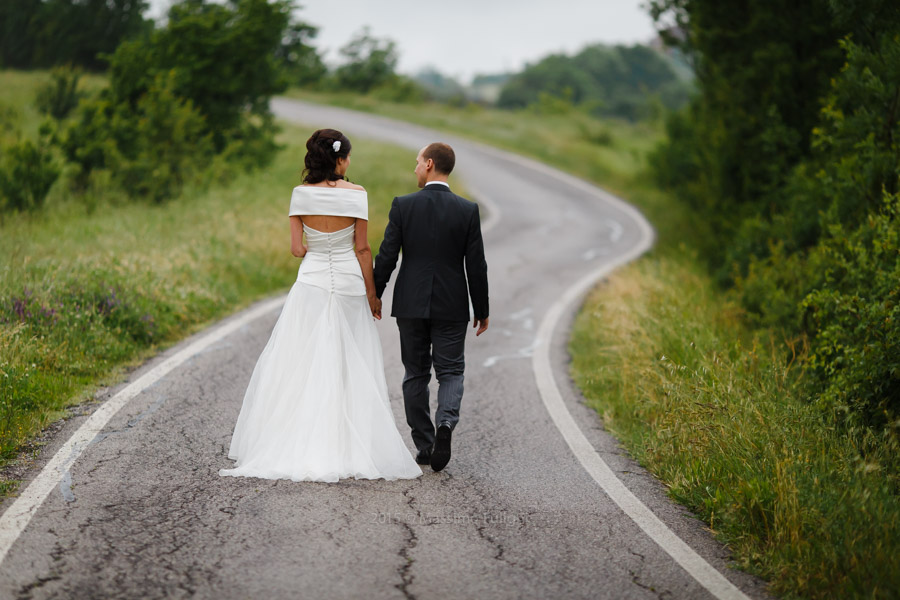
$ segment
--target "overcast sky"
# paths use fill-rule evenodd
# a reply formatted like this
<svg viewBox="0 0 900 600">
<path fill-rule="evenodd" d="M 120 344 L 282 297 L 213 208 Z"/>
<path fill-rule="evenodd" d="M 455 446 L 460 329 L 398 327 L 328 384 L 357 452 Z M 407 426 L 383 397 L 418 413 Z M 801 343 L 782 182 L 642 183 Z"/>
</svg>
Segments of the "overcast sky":
<svg viewBox="0 0 900 600">
<path fill-rule="evenodd" d="M 429 65 L 466 83 L 473 74 L 514 71 L 552 52 L 572 53 L 591 43 L 627 43 L 647 42 L 656 35 L 642 0 L 446 0 L 439 2 L 415 0 L 299 0 L 298 19 L 320 27 L 314 44 L 331 65 L 339 61 L 338 49 L 365 26 L 369 26 L 373 36 L 395 40 L 400 56 L 398 70 L 409 75 Z M 152 17 L 163 15 L 171 0 L 150 0 Z"/>
</svg>

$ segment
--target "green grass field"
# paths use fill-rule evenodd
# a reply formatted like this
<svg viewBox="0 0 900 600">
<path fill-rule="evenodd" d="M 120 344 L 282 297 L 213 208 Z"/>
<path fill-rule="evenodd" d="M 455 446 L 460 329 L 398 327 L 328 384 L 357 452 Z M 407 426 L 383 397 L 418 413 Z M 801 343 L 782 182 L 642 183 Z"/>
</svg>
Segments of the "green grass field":
<svg viewBox="0 0 900 600">
<path fill-rule="evenodd" d="M 0 69 L 0 107 L 13 110 L 15 122 L 21 127 L 23 135 L 32 138 L 36 137 L 42 116 L 34 105 L 34 97 L 38 87 L 50 80 L 48 72 L 42 71 L 24 71 L 4 70 Z M 79 89 L 88 92 L 98 90 L 106 85 L 104 77 L 91 74 L 84 74 L 79 81 Z"/>
<path fill-rule="evenodd" d="M 636 459 L 668 486 L 671 497 L 703 517 L 719 540 L 733 549 L 735 566 L 769 579 L 772 591 L 787 598 L 891 598 L 900 588 L 900 505 L 878 460 L 860 460 L 861 438 L 832 430 L 801 396 L 796 382 L 802 374 L 803 349 L 773 332 L 749 330 L 738 306 L 716 287 L 702 267 L 690 243 L 705 230 L 676 200 L 655 188 L 646 170 L 646 154 L 661 138 L 660 125 L 597 121 L 577 111 L 561 114 L 497 111 L 479 107 L 457 108 L 425 103 L 411 106 L 382 103 L 370 98 L 294 91 L 291 95 L 302 99 L 330 103 L 412 121 L 528 155 L 592 181 L 624 197 L 643 211 L 658 230 L 657 246 L 640 260 L 619 270 L 587 297 L 576 321 L 570 342 L 573 379 L 610 429 Z"/>
<path fill-rule="evenodd" d="M 260 172 L 236 175 L 227 185 L 185 190 L 181 197 L 158 206 L 98 192 L 90 206 L 68 192 L 61 181 L 54 187 L 42 212 L 8 215 L 0 227 L 0 466 L 7 465 L 38 432 L 64 414 L 64 408 L 90 398 L 98 387 L 121 381 L 129 369 L 168 346 L 263 297 L 290 289 L 301 261 L 291 255 L 288 209 L 292 187 L 299 184 L 309 129 L 285 124 L 278 141 L 286 146 L 271 166 Z M 379 247 L 392 197 L 416 189 L 412 169 L 416 152 L 356 138 L 349 178 L 367 188 L 370 204 L 369 238 L 374 250 Z M 13 106 L 27 116 L 23 123 L 35 133 L 41 116 L 30 107 L 33 90 L 47 74 L 0 72 L 0 105 Z M 13 493 L 18 481 L 0 480 L 0 492 Z"/>
</svg>

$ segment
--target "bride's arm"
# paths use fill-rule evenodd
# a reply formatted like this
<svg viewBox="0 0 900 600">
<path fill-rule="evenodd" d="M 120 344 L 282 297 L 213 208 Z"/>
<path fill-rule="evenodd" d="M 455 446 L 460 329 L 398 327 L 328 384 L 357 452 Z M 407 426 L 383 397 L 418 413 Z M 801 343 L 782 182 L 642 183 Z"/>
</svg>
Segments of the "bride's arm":
<svg viewBox="0 0 900 600">
<path fill-rule="evenodd" d="M 303 233 L 301 216 L 296 215 L 290 216 L 291 242 L 291 254 L 297 257 L 304 257 L 307 251 L 307 246 L 303 244 L 302 237 Z"/>
<path fill-rule="evenodd" d="M 375 290 L 373 270 L 373 263 L 371 249 L 367 237 L 367 226 L 368 222 L 366 220 L 357 218 L 355 229 L 355 245 L 356 255 L 360 265 L 365 283 L 366 293 L 373 315 L 380 320 L 381 302 L 377 297 Z"/>
</svg>

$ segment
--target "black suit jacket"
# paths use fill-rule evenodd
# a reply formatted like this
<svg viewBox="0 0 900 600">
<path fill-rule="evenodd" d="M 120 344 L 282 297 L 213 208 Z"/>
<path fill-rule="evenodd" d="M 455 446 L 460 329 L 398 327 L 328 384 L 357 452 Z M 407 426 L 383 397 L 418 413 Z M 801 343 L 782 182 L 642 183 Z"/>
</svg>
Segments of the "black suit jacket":
<svg viewBox="0 0 900 600">
<path fill-rule="evenodd" d="M 478 205 L 453 193 L 444 185 L 432 184 L 417 192 L 394 198 L 389 215 L 389 221 L 375 262 L 374 277 L 377 297 L 381 297 L 402 250 L 403 256 L 393 295 L 392 316 L 403 318 L 425 318 L 466 321 L 470 319 L 468 299 L 470 294 L 476 320 L 489 317 L 487 268 L 481 231 Z"/>
</svg>

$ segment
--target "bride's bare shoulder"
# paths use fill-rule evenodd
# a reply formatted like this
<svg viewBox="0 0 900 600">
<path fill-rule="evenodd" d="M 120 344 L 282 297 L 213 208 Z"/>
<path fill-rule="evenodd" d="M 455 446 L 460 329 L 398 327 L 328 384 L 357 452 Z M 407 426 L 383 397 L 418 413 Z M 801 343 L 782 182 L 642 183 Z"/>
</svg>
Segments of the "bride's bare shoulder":
<svg viewBox="0 0 900 600">
<path fill-rule="evenodd" d="M 365 187 L 343 180 L 339 180 L 332 182 L 326 182 L 315 184 L 302 184 L 296 187 L 315 188 L 332 188 L 351 189 L 361 191 L 365 191 Z"/>
<path fill-rule="evenodd" d="M 361 191 L 365 191 L 365 187 L 350 182 L 344 181 L 339 181 L 338 183 L 339 187 Z"/>
</svg>

